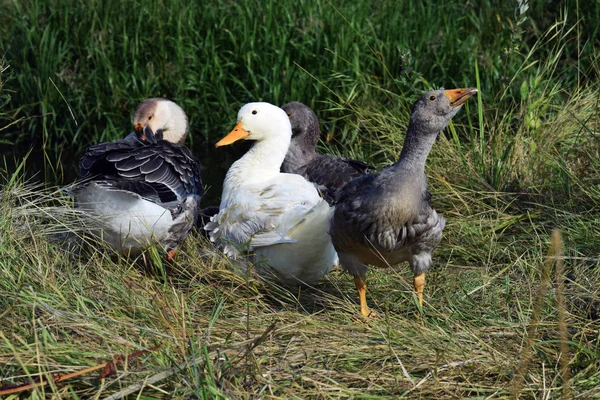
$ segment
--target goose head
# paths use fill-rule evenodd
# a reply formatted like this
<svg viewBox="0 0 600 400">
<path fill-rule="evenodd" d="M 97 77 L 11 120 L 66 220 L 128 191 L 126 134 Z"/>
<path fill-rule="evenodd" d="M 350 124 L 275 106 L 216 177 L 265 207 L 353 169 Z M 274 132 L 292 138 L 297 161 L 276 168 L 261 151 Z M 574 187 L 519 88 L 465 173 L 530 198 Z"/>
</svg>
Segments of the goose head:
<svg viewBox="0 0 600 400">
<path fill-rule="evenodd" d="M 188 132 L 188 120 L 184 111 L 175 103 L 169 100 L 161 98 L 150 98 L 139 104 L 134 114 L 134 128 L 137 136 L 152 141 L 149 135 L 151 131 L 157 139 L 162 139 L 172 143 L 183 144 Z"/>
<path fill-rule="evenodd" d="M 477 88 L 460 88 L 462 89 L 440 90 L 436 90 L 428 91 L 415 102 L 412 107 L 410 122 L 419 133 L 436 135 L 444 129 L 466 101 L 477 92 Z"/>
<path fill-rule="evenodd" d="M 319 132 L 319 121 L 312 109 L 300 102 L 295 101 L 286 104 L 281 107 L 289 117 L 292 129 L 292 145 L 296 145 L 308 148 L 315 148 L 318 142 Z"/>
<path fill-rule="evenodd" d="M 289 118 L 282 109 L 269 103 L 261 102 L 245 104 L 238 112 L 237 124 L 231 132 L 217 143 L 216 147 L 228 145 L 241 139 L 257 141 L 275 140 L 279 139 L 287 142 L 288 147 L 291 134 L 291 126 Z"/>
</svg>

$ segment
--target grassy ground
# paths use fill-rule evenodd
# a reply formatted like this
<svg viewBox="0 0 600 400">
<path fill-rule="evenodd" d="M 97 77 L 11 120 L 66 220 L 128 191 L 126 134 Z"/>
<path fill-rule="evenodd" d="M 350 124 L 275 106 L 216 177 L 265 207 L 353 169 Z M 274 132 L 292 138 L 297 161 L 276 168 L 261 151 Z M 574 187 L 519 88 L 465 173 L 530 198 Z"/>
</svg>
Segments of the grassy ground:
<svg viewBox="0 0 600 400">
<path fill-rule="evenodd" d="M 131 110 L 145 96 L 164 95 L 182 104 L 192 119 L 193 147 L 202 153 L 233 124 L 239 105 L 255 98 L 277 103 L 298 99 L 316 108 L 332 141 L 322 143 L 321 151 L 354 156 L 381 166 L 395 160 L 401 148 L 411 99 L 425 88 L 475 86 L 481 89 L 434 145 L 427 170 L 436 208 L 449 222 L 428 277 L 423 314 L 417 313 L 407 266 L 368 272 L 369 302 L 380 318 L 366 322 L 358 318 L 358 302 L 351 278 L 337 269 L 313 288 L 288 289 L 232 273 L 229 264 L 199 236 L 185 241 L 175 265 L 165 265 L 156 250 L 146 255 L 146 263 L 110 257 L 98 244 L 78 255 L 63 249 L 64 231 L 76 230 L 69 200 L 56 187 L 25 182 L 28 162 L 3 167 L 0 206 L 0 390 L 103 365 L 118 355 L 129 355 L 129 362 L 117 362 L 114 373 L 95 371 L 23 392 L 30 398 L 254 398 L 522 398 L 600 397 L 600 271 L 598 260 L 600 249 L 600 72 L 597 52 L 599 3 L 569 3 L 557 13 L 542 5 L 496 4 L 451 2 L 443 7 L 409 2 L 347 2 L 337 8 L 326 2 L 242 2 L 194 5 L 177 1 L 140 3 L 4 1 L 0 22 L 2 61 L 0 65 L 0 143 L 12 152 L 26 142 L 45 148 L 46 178 L 61 183 L 61 167 L 71 161 L 73 151 L 97 140 L 113 139 L 129 129 Z M 553 228 L 560 228 L 564 241 L 564 270 L 546 260 Z M 568 377 L 561 375 L 561 362 L 568 362 Z"/>
</svg>

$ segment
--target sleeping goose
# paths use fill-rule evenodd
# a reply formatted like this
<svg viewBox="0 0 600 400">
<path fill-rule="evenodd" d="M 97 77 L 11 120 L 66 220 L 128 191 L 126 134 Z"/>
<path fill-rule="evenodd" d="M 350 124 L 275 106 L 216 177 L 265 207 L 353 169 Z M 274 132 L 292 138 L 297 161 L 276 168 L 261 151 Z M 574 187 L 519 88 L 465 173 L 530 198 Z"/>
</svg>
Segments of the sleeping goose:
<svg viewBox="0 0 600 400">
<path fill-rule="evenodd" d="M 368 263 L 380 267 L 388 267 L 404 261 L 408 262 L 414 274 L 414 285 L 419 303 L 422 307 L 425 273 L 432 265 L 432 253 L 441 240 L 445 219 L 437 214 L 432 207 L 424 170 L 427 157 L 439 133 L 445 128 L 467 99 L 477 92 L 473 87 L 468 89 L 436 90 L 427 92 L 413 104 L 410 121 L 403 148 L 398 161 L 375 174 L 367 174 L 353 180 L 342 189 L 335 210 L 330 232 L 334 246 L 338 253 L 341 266 L 353 276 L 360 300 L 361 314 L 368 317 L 370 313 L 366 301 L 366 284 L 365 277 Z"/>
<path fill-rule="evenodd" d="M 196 221 L 199 200 L 203 193 L 199 162 L 183 144 L 188 130 L 187 118 L 183 110 L 174 102 L 160 98 L 152 98 L 140 103 L 134 114 L 134 132 L 122 140 L 97 144 L 87 149 L 79 162 L 80 172 L 78 181 L 71 191 L 77 202 L 77 206 L 92 216 L 96 222 L 94 233 L 116 251 L 126 255 L 136 255 L 154 243 L 166 249 L 169 260 L 173 257 L 178 244 L 185 238 Z"/>
<path fill-rule="evenodd" d="M 363 162 L 346 158 L 327 155 L 320 155 L 316 151 L 319 135 L 319 122 L 314 112 L 307 106 L 299 102 L 290 102 L 281 107 L 289 117 L 293 133 L 291 143 L 281 168 L 282 172 L 299 174 L 319 186 L 330 204 L 335 204 L 338 190 L 344 186 L 353 179 L 374 169 L 373 167 Z"/>
<path fill-rule="evenodd" d="M 268 103 L 248 103 L 239 110 L 237 124 L 230 134 L 217 143 L 217 147 L 227 145 L 241 139 L 254 140 L 254 144 L 246 154 L 232 165 L 228 171 L 224 182 L 219 213 L 204 227 L 209 233 L 211 241 L 215 242 L 230 259 L 239 260 L 247 248 L 258 272 L 272 274 L 284 284 L 314 283 L 330 270 L 337 260 L 328 232 L 332 209 L 319 195 L 314 185 L 299 175 L 279 172 L 289 146 L 292 133 L 289 119 L 282 109 Z"/>
</svg>

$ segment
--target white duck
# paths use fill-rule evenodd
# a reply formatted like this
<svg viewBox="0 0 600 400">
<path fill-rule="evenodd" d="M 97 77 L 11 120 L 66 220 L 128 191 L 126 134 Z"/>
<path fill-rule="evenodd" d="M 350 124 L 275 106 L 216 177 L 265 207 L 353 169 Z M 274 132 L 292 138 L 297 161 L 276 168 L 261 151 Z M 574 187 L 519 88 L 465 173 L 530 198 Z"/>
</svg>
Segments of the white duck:
<svg viewBox="0 0 600 400">
<path fill-rule="evenodd" d="M 284 284 L 314 283 L 326 274 L 337 261 L 337 255 L 332 245 L 328 232 L 333 209 L 319 195 L 314 185 L 300 175 L 280 173 L 280 168 L 290 144 L 292 134 L 290 120 L 282 109 L 270 103 L 248 103 L 238 112 L 238 123 L 231 133 L 217 143 L 217 147 L 230 144 L 240 139 L 255 140 L 254 144 L 248 152 L 231 166 L 227 173 L 224 183 L 219 213 L 212 218 L 205 228 L 209 233 L 211 240 L 224 249 L 224 253 L 230 258 L 237 259 L 245 245 L 249 247 L 255 265 L 260 273 L 272 273 Z"/>
<path fill-rule="evenodd" d="M 80 160 L 80 179 L 70 191 L 77 201 L 77 206 L 93 218 L 92 232 L 116 251 L 126 255 L 138 254 L 153 244 L 160 244 L 167 252 L 170 259 L 174 256 L 177 245 L 185 238 L 196 221 L 198 206 L 203 190 L 200 174 L 200 163 L 183 144 L 188 130 L 187 118 L 183 110 L 174 102 L 159 98 L 152 98 L 141 103 L 137 108 L 134 115 L 135 132 L 118 141 L 101 143 L 88 148 Z"/>
</svg>

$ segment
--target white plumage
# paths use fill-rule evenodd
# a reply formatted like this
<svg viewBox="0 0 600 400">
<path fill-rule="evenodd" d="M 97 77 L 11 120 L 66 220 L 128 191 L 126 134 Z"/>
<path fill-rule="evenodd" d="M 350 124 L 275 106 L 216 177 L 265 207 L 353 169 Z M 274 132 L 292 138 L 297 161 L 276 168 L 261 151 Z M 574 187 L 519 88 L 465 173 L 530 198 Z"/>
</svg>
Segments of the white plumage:
<svg viewBox="0 0 600 400">
<path fill-rule="evenodd" d="M 273 271 L 283 283 L 291 284 L 303 282 L 309 284 L 316 282 L 338 261 L 328 233 L 329 225 L 333 210 L 319 195 L 314 185 L 299 175 L 280 173 L 280 168 L 290 143 L 291 125 L 284 111 L 268 103 L 249 103 L 238 112 L 238 125 L 228 136 L 219 142 L 218 146 L 232 143 L 239 139 L 256 140 L 254 146 L 239 160 L 232 165 L 225 179 L 220 210 L 205 227 L 213 241 L 223 248 L 226 255 L 233 259 L 239 258 L 240 251 L 249 250 L 255 255 L 252 259 L 261 272 Z"/>
<path fill-rule="evenodd" d="M 180 240 L 172 237 L 171 229 L 179 220 L 186 221 L 193 221 L 193 213 L 180 215 L 174 218 L 169 210 L 154 202 L 144 199 L 134 192 L 110 189 L 96 182 L 92 182 L 77 191 L 77 196 L 79 208 L 96 217 L 92 222 L 94 231 L 100 232 L 101 239 L 113 248 L 127 254 L 137 254 L 143 251 L 151 243 L 163 243 Z"/>
</svg>

